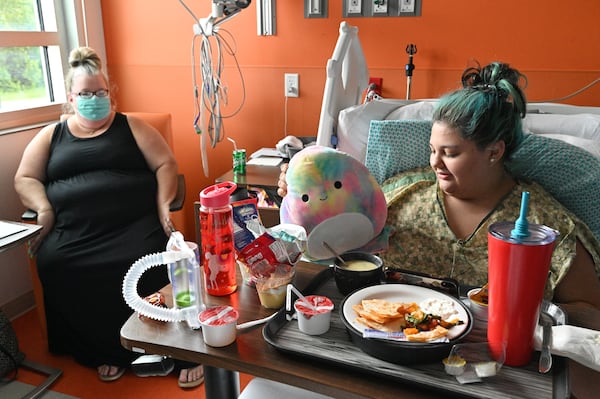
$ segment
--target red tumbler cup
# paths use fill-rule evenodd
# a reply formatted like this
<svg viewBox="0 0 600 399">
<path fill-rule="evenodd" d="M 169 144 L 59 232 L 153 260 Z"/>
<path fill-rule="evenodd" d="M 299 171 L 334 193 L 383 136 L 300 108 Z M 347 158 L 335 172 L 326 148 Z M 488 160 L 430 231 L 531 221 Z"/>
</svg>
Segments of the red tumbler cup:
<svg viewBox="0 0 600 399">
<path fill-rule="evenodd" d="M 490 351 L 495 358 L 499 358 L 505 350 L 505 364 L 511 366 L 523 366 L 530 362 L 533 351 L 534 330 L 537 324 L 552 255 L 559 233 L 547 226 L 532 224 L 528 226 L 529 236 L 522 238 L 514 238 L 511 234 L 516 224 L 512 222 L 499 222 L 491 225 L 488 232 L 488 330 L 487 334 Z"/>
</svg>

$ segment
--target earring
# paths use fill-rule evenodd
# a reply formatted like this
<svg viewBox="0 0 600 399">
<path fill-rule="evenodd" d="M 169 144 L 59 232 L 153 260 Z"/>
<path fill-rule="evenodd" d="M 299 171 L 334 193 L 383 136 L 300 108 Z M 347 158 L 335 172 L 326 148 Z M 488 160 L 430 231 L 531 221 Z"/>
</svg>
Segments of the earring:
<svg viewBox="0 0 600 399">
<path fill-rule="evenodd" d="M 491 158 L 490 161 L 490 163 L 493 163 L 497 160 L 495 158 Z"/>
</svg>

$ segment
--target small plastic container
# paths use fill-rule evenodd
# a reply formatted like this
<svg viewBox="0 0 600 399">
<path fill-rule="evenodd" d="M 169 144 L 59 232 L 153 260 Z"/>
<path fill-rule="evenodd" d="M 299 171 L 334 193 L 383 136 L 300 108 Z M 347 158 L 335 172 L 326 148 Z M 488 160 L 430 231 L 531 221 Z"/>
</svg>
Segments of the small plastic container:
<svg viewBox="0 0 600 399">
<path fill-rule="evenodd" d="M 294 308 L 297 312 L 298 324 L 300 331 L 309 335 L 318 335 L 323 334 L 328 331 L 330 327 L 331 315 L 334 305 L 330 299 L 324 296 L 315 295 L 311 295 L 304 298 L 314 307 L 309 307 L 303 299 L 297 299 L 294 304 Z"/>
<path fill-rule="evenodd" d="M 478 378 L 483 378 L 495 376 L 500 370 L 504 362 L 504 353 L 502 353 L 500 358 L 496 359 L 493 358 L 487 342 L 480 343 L 471 343 L 457 344 L 453 346 L 449 356 L 442 361 L 444 365 L 447 374 L 458 376 L 470 371 L 474 373 Z"/>
<path fill-rule="evenodd" d="M 456 355 L 452 355 L 442 360 L 446 373 L 450 375 L 457 376 L 463 374 L 466 366 L 466 361 L 461 357 Z"/>
<path fill-rule="evenodd" d="M 287 285 L 292 282 L 295 274 L 295 270 L 293 266 L 287 265 L 278 265 L 275 271 L 267 277 L 259 277 L 256 281 L 256 289 L 262 306 L 269 309 L 280 309 L 285 303 L 287 291 Z"/>
<path fill-rule="evenodd" d="M 470 290 L 469 290 L 467 294 L 469 307 L 475 318 L 476 319 L 482 321 L 488 321 L 488 307 L 487 303 L 480 301 L 478 296 L 474 295 L 480 292 L 480 288 L 475 288 Z"/>
<path fill-rule="evenodd" d="M 202 327 L 202 332 L 204 341 L 207 345 L 215 347 L 223 347 L 231 344 L 236 341 L 237 322 L 239 315 L 237 310 L 230 306 L 219 306 L 205 310 L 199 314 L 199 320 Z"/>
</svg>

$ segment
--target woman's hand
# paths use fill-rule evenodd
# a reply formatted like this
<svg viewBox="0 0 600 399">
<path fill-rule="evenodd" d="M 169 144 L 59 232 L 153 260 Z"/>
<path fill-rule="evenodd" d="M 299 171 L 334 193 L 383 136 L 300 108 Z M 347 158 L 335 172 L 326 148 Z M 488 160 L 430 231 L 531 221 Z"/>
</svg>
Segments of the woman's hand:
<svg viewBox="0 0 600 399">
<path fill-rule="evenodd" d="M 53 209 L 49 208 L 49 209 L 42 210 L 37 212 L 37 224 L 42 226 L 40 233 L 29 241 L 29 256 L 33 257 L 37 252 L 42 242 L 52 229 L 54 225 L 55 221 L 55 215 Z"/>
<path fill-rule="evenodd" d="M 176 230 L 175 227 L 170 218 L 170 215 L 169 206 L 165 204 L 159 207 L 159 219 L 161 223 L 163 230 L 167 236 L 168 237 L 170 236 L 172 232 Z"/>
<path fill-rule="evenodd" d="M 287 188 L 286 173 L 288 169 L 288 163 L 283 163 L 280 167 L 281 172 L 280 173 L 278 181 L 278 186 L 277 193 L 282 197 L 284 197 L 287 193 Z"/>
</svg>

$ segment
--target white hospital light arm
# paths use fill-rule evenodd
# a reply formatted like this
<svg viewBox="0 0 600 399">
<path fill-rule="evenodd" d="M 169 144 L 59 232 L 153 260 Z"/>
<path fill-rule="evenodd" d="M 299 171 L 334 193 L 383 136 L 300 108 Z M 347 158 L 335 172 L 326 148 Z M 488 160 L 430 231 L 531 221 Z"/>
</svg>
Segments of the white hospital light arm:
<svg viewBox="0 0 600 399">
<path fill-rule="evenodd" d="M 225 22 L 234 16 L 238 14 L 241 10 L 246 8 L 250 5 L 252 0 L 212 0 L 212 10 L 210 15 L 206 18 L 200 19 L 201 32 L 196 32 L 206 36 L 212 36 L 216 31 L 219 25 Z"/>
</svg>

